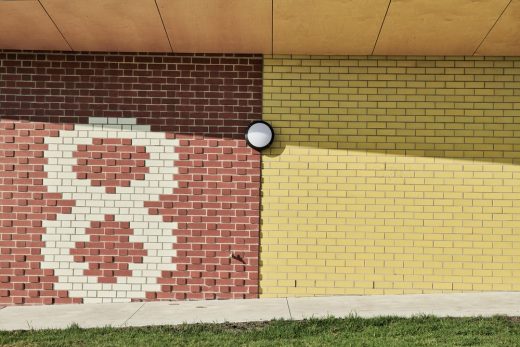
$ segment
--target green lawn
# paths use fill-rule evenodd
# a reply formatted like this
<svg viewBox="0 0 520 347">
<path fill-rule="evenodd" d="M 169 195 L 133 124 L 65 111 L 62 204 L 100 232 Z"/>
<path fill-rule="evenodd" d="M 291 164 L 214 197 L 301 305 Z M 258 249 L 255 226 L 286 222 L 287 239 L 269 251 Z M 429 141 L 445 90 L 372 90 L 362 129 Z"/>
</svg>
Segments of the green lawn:
<svg viewBox="0 0 520 347">
<path fill-rule="evenodd" d="M 82 329 L 75 327 L 63 330 L 0 332 L 0 344 L 10 346 L 164 346 L 172 345 L 179 346 L 338 346 L 497 346 L 520 346 L 520 319 L 503 317 L 483 318 L 451 318 L 417 317 L 409 319 L 390 317 L 367 319 L 353 317 L 345 319 L 317 319 L 301 321 L 275 321 L 260 323 L 199 324 L 195 325 L 151 327 L 143 328 L 112 328 Z"/>
</svg>

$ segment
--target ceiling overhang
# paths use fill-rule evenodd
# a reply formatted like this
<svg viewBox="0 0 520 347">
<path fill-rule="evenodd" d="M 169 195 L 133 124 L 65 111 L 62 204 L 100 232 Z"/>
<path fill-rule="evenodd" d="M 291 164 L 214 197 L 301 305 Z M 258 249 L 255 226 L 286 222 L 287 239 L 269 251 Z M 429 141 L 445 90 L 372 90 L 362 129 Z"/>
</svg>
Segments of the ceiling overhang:
<svg viewBox="0 0 520 347">
<path fill-rule="evenodd" d="M 520 0 L 276 0 L 0 0 L 0 49 L 140 52 L 306 54 L 361 55 L 461 55 L 520 56 Z"/>
</svg>

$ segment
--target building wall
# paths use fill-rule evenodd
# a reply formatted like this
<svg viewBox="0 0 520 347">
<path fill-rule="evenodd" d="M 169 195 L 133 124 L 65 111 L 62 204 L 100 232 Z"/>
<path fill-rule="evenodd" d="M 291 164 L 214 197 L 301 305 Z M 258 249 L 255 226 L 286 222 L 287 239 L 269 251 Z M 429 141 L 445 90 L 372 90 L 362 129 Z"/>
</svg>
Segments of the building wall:
<svg viewBox="0 0 520 347">
<path fill-rule="evenodd" d="M 33 304 L 107 302 L 171 299 L 215 299 L 346 294 L 392 294 L 463 291 L 520 290 L 520 58 L 272 56 L 223 55 L 121 54 L 0 51 L 0 304 Z M 262 118 L 272 123 L 277 134 L 273 146 L 261 155 L 246 146 L 243 135 L 250 121 Z M 260 183 L 262 187 L 262 207 L 260 224 Z"/>
<path fill-rule="evenodd" d="M 246 146 L 243 135 L 249 122 L 261 118 L 262 56 L 232 55 L 177 55 L 26 52 L 0 51 L 0 304 L 33 304 L 107 302 L 165 299 L 253 298 L 258 296 L 258 283 L 260 155 Z"/>
<path fill-rule="evenodd" d="M 272 123 L 277 132 L 275 144 L 263 156 L 262 180 L 261 297 L 347 294 L 391 294 L 465 291 L 520 290 L 520 58 L 444 57 L 367 57 L 275 56 L 264 58 L 263 119 Z"/>
</svg>

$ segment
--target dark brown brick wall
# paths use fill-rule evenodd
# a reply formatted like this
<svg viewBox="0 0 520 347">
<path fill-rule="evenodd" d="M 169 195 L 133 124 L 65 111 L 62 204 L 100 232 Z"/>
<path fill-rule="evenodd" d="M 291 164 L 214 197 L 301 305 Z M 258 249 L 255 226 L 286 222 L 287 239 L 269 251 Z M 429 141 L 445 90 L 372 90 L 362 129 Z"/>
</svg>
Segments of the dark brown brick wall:
<svg viewBox="0 0 520 347">
<path fill-rule="evenodd" d="M 262 68 L 262 59 L 260 55 L 175 55 L 78 53 L 12 52 L 0 50 L 0 115 L 12 119 L 23 119 L 40 122 L 65 123 L 88 123 L 87 117 L 137 117 L 142 124 L 152 125 L 154 130 L 232 138 L 241 138 L 249 121 L 261 118 Z"/>
</svg>

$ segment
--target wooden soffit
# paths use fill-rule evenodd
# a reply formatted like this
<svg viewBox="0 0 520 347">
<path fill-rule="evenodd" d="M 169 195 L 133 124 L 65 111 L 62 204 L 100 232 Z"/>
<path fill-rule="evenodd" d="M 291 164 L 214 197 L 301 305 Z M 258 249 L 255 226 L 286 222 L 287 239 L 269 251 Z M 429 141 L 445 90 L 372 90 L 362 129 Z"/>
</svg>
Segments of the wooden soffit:
<svg viewBox="0 0 520 347">
<path fill-rule="evenodd" d="M 301 54 L 372 55 L 520 55 L 520 0 L 0 0 L 0 49 L 148 52 Z"/>
<path fill-rule="evenodd" d="M 5 49 L 48 50 L 69 50 L 68 45 L 39 2 L 35 0 L 29 0 L 23 1 L 0 1 L 0 47 Z"/>
<path fill-rule="evenodd" d="M 514 0 L 503 13 L 499 21 L 498 21 L 477 51 L 476 55 L 495 55 L 518 56 L 520 55 L 520 1 Z"/>
<path fill-rule="evenodd" d="M 392 0 L 379 38 L 373 54 L 384 55 L 473 55 L 483 39 L 507 5 L 510 0 Z"/>
<path fill-rule="evenodd" d="M 154 0 L 40 0 L 73 49 L 80 51 L 139 51 L 162 52 L 171 50 L 168 40 L 162 25 L 160 15 L 155 4 Z"/>
<path fill-rule="evenodd" d="M 273 28 L 274 26 L 273 49 L 274 54 L 341 54 L 364 55 L 371 54 L 388 5 L 389 0 L 329 0 L 325 1 L 307 0 L 276 0 L 274 5 Z"/>
<path fill-rule="evenodd" d="M 163 19 L 165 27 L 172 42 L 173 52 L 206 52 L 265 53 L 271 53 L 272 25 L 271 21 L 272 15 L 272 0 L 156 0 Z"/>
</svg>

